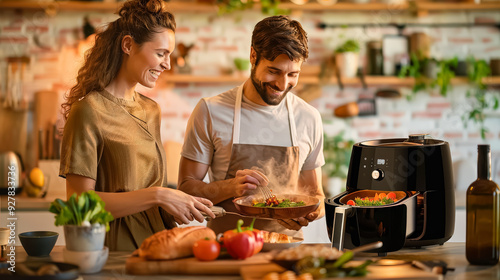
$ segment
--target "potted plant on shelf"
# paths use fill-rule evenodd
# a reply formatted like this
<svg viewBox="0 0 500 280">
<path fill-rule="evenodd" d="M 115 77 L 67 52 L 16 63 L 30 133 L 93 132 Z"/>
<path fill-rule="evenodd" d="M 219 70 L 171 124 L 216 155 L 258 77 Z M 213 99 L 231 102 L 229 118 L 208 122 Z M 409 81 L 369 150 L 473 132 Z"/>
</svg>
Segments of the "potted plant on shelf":
<svg viewBox="0 0 500 280">
<path fill-rule="evenodd" d="M 325 194 L 330 197 L 338 194 L 345 189 L 345 184 L 351 155 L 352 147 L 354 143 L 353 139 L 348 139 L 344 136 L 345 130 L 333 136 L 330 136 L 324 133 L 324 146 L 323 151 L 325 159 L 325 165 L 323 166 L 323 170 L 328 179 L 325 189 Z"/>
<path fill-rule="evenodd" d="M 359 53 L 360 49 L 359 42 L 350 38 L 335 50 L 335 60 L 337 71 L 340 71 L 341 76 L 348 77 L 355 77 L 357 73 L 359 62 Z"/>
<path fill-rule="evenodd" d="M 98 195 L 93 191 L 82 192 L 77 198 L 76 192 L 71 196 L 67 202 L 58 198 L 53 201 L 50 206 L 49 211 L 55 214 L 55 226 L 64 226 L 64 230 L 66 245 L 67 249 L 73 251 L 94 251 L 103 249 L 105 234 L 109 229 L 109 222 L 114 219 L 110 212 L 106 211 L 104 207 L 104 203 Z"/>
<path fill-rule="evenodd" d="M 246 0 L 248 1 L 240 0 L 215 0 L 218 7 L 218 13 L 221 15 L 230 13 L 235 11 L 239 11 L 253 8 L 254 2 L 259 2 L 261 9 L 261 13 L 269 15 L 274 15 L 287 14 L 290 12 L 287 10 L 279 8 L 280 0 L 262 0 L 258 1 L 254 0 Z"/>
</svg>

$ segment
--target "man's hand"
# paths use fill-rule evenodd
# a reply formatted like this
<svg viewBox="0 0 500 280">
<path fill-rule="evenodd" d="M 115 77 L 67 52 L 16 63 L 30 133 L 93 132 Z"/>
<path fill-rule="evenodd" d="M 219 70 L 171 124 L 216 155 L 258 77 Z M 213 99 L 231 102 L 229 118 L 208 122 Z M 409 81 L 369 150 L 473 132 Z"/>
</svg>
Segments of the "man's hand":
<svg viewBox="0 0 500 280">
<path fill-rule="evenodd" d="M 249 192 L 256 189 L 260 185 L 267 186 L 269 181 L 267 177 L 262 173 L 255 170 L 246 169 L 242 170 L 237 170 L 235 178 L 232 179 L 235 187 L 235 196 L 240 196 L 249 194 Z"/>
<path fill-rule="evenodd" d="M 302 228 L 300 227 L 308 226 L 309 223 L 313 221 L 317 218 L 319 214 L 318 210 L 315 211 L 308 214 L 304 217 L 302 217 L 295 219 L 284 219 L 278 220 L 278 223 L 283 226 L 289 229 L 298 231 Z"/>
</svg>

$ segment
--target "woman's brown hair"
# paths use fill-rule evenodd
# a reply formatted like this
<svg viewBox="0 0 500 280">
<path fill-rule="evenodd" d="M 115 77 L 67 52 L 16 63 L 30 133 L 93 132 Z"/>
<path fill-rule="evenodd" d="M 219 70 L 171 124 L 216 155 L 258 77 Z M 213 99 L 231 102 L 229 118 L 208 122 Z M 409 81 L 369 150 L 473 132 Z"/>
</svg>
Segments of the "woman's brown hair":
<svg viewBox="0 0 500 280">
<path fill-rule="evenodd" d="M 285 54 L 292 60 L 298 60 L 302 59 L 305 61 L 308 57 L 308 43 L 307 34 L 303 29 L 299 21 L 293 20 L 286 16 L 281 15 L 266 18 L 259 22 L 254 28 L 252 36 L 252 46 L 257 55 L 256 62 L 257 65 L 261 57 L 263 57 L 268 60 L 273 61 L 278 55 Z"/>
<path fill-rule="evenodd" d="M 97 34 L 94 46 L 85 53 L 84 63 L 78 72 L 76 85 L 74 85 L 66 96 L 66 102 L 62 104 L 63 115 L 66 120 L 72 105 L 72 104 L 82 98 L 89 93 L 93 91 L 101 91 L 116 77 L 122 64 L 122 55 L 121 44 L 123 36 L 130 35 L 139 46 L 146 42 L 151 41 L 155 33 L 161 32 L 163 27 L 175 31 L 176 25 L 174 17 L 170 12 L 166 11 L 164 2 L 161 0 L 131 0 L 124 3 L 118 14 L 120 17 L 115 21 L 110 23 L 105 30 Z"/>
</svg>

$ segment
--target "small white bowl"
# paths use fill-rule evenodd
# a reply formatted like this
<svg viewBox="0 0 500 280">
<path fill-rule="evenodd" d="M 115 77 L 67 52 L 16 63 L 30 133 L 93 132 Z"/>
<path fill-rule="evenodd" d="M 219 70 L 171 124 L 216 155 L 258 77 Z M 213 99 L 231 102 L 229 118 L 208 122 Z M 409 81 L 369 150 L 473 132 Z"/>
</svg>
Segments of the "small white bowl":
<svg viewBox="0 0 500 280">
<path fill-rule="evenodd" d="M 109 252 L 109 248 L 104 246 L 103 250 L 93 251 L 70 251 L 65 247 L 63 251 L 63 255 L 65 262 L 79 266 L 79 272 L 83 274 L 91 274 L 96 273 L 101 271 L 105 264 L 107 260 Z"/>
</svg>

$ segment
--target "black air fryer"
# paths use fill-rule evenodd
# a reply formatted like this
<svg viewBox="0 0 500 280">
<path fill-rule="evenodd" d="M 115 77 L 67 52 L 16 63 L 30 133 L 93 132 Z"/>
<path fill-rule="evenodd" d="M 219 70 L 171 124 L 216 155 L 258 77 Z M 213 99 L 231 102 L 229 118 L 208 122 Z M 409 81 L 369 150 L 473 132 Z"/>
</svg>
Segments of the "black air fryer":
<svg viewBox="0 0 500 280">
<path fill-rule="evenodd" d="M 326 222 L 332 246 L 341 249 L 345 248 L 350 249 L 373 242 L 382 241 L 383 247 L 370 251 L 384 255 L 388 252 L 396 251 L 404 247 L 418 247 L 438 244 L 442 245 L 454 235 L 455 211 L 454 190 L 452 180 L 452 165 L 449 146 L 447 142 L 435 139 L 427 139 L 425 135 L 410 135 L 408 139 L 388 139 L 374 140 L 357 143 L 353 146 L 346 185 L 346 191 L 332 198 L 325 199 Z M 361 198 L 389 192 L 397 193 L 398 199 L 395 203 L 379 206 L 355 206 L 347 205 L 347 199 Z"/>
</svg>

